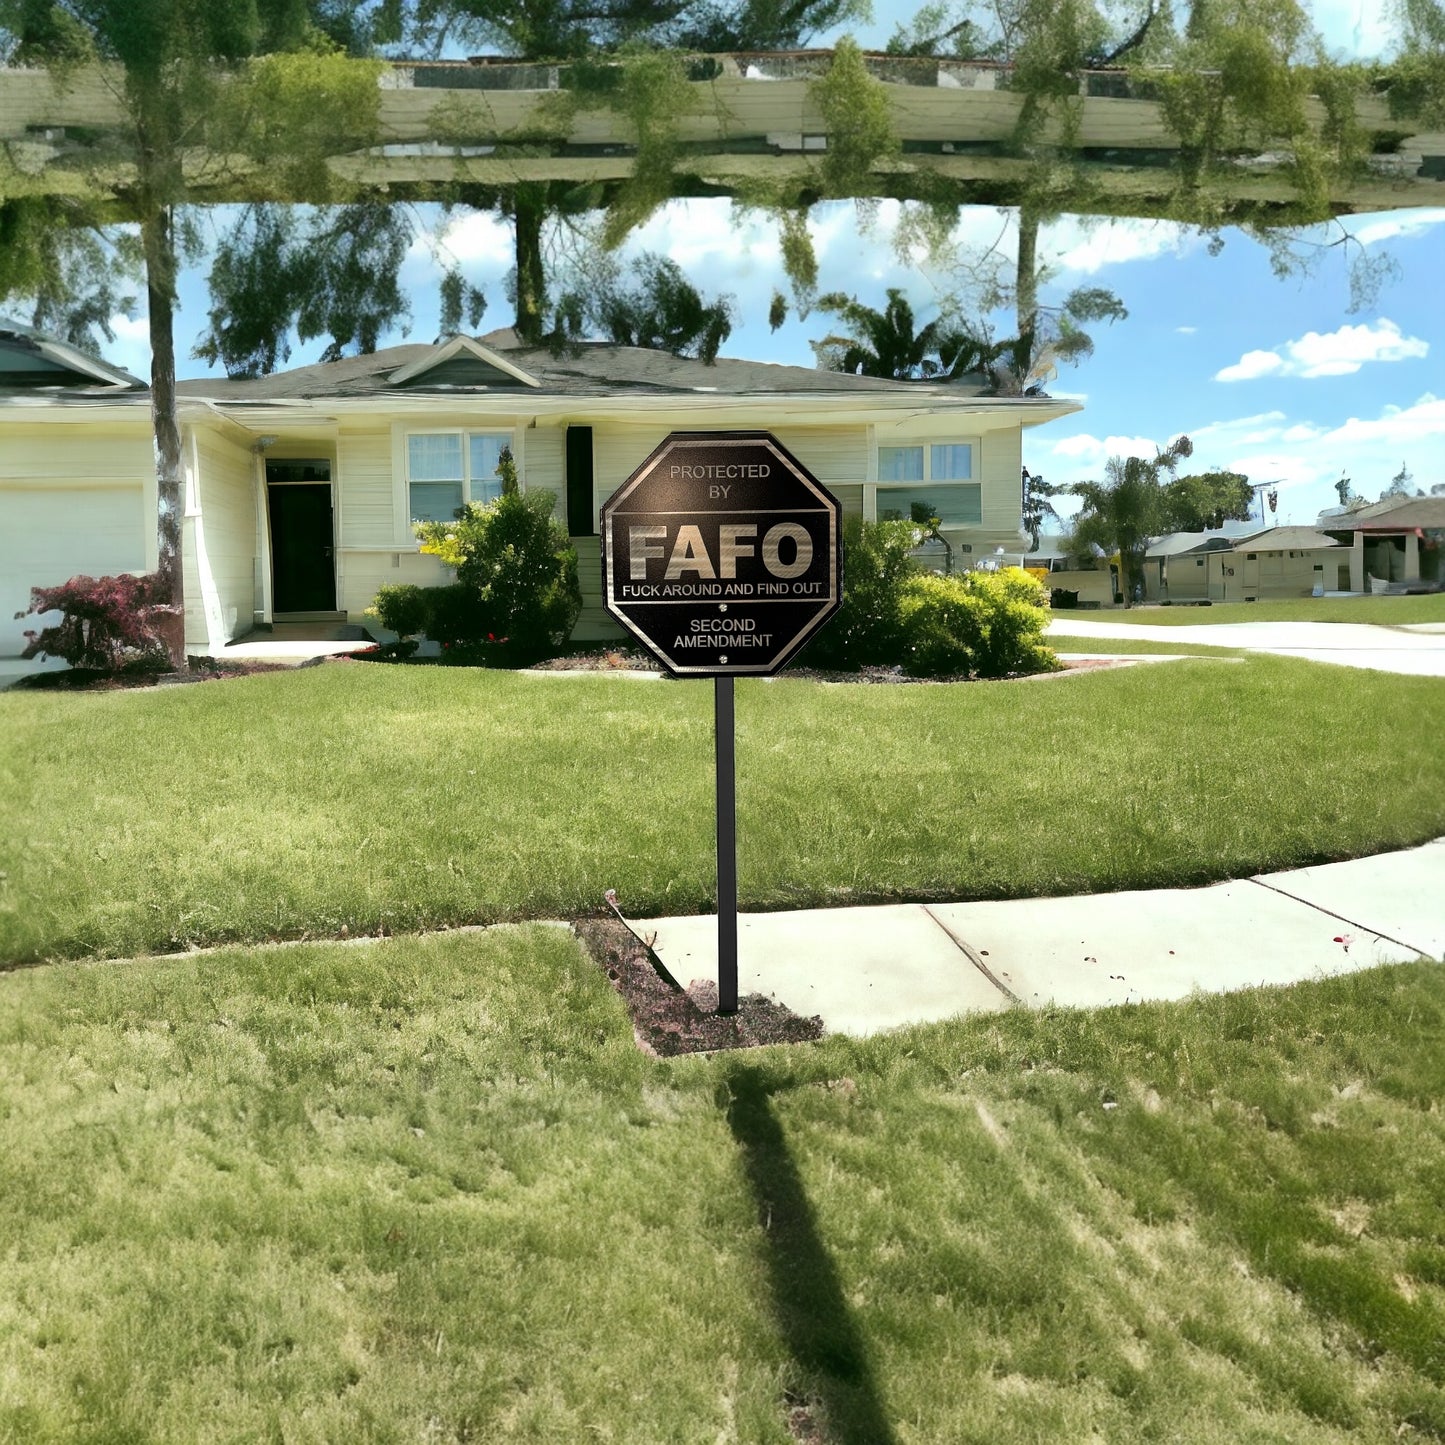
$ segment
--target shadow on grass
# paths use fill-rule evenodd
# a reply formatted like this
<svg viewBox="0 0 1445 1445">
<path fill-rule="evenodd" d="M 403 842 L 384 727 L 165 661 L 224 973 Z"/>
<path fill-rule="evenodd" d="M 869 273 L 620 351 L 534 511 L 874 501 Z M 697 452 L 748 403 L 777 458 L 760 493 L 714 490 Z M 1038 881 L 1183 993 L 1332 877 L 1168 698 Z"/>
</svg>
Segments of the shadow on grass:
<svg viewBox="0 0 1445 1445">
<path fill-rule="evenodd" d="M 728 1123 L 738 1145 L 764 1233 L 774 1315 L 788 1350 L 805 1374 L 808 1391 L 819 1402 L 823 1437 L 835 1445 L 893 1445 L 894 1438 L 861 1340 L 853 1324 L 835 1268 L 819 1236 L 814 1213 L 772 1105 L 772 1088 L 758 1069 L 742 1065 L 729 1071 Z"/>
</svg>

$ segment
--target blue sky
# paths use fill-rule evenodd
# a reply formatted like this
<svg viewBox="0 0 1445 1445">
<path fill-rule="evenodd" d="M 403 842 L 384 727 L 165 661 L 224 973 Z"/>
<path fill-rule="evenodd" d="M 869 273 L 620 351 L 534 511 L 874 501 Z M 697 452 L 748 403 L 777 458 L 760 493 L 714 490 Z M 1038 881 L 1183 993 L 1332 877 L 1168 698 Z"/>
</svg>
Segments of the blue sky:
<svg viewBox="0 0 1445 1445">
<path fill-rule="evenodd" d="M 1051 393 L 1081 399 L 1084 411 L 1026 434 L 1025 463 L 1055 483 L 1100 477 L 1109 455 L 1144 454 L 1185 432 L 1196 445 L 1190 471 L 1223 466 L 1278 485 L 1278 521 L 1308 522 L 1337 500 L 1333 482 L 1348 474 L 1357 492 L 1374 499 L 1404 463 L 1421 489 L 1445 482 L 1445 213 L 1444 206 L 1345 219 L 1358 244 L 1333 248 L 1309 276 L 1277 280 L 1265 249 L 1238 231 L 1226 231 L 1223 252 L 1210 257 L 1204 239 L 1167 223 L 1059 221 L 1045 230 L 1039 250 L 1054 268 L 1045 301 L 1083 284 L 1112 288 L 1130 311 L 1127 320 L 1095 328 L 1096 353 L 1077 367 L 1065 367 L 1047 385 Z M 671 255 L 706 293 L 732 295 L 737 319 L 725 353 L 804 366 L 814 364 L 808 342 L 826 333 L 831 319 L 817 312 L 771 333 L 765 317 L 774 288 L 786 290 L 774 227 L 765 217 L 737 216 L 723 200 L 672 203 L 629 240 L 623 255 L 649 250 Z M 849 202 L 816 207 L 810 222 L 820 263 L 820 291 L 843 290 L 881 307 L 887 286 L 903 286 L 921 319 L 931 316 L 949 280 L 897 257 L 892 242 L 899 209 L 886 202 L 866 228 Z M 488 215 L 456 217 L 444 237 L 444 260 L 416 244 L 403 272 L 412 310 L 409 340 L 430 340 L 437 334 L 437 286 L 444 261 L 455 261 L 490 300 L 481 331 L 509 323 L 502 281 L 511 264 L 511 232 Z M 1380 53 L 1388 47 L 1378 4 L 1317 3 L 1313 10 L 1330 47 L 1343 54 Z M 986 207 L 962 211 L 956 236 L 967 251 L 996 243 L 1005 263 L 1011 258 L 1012 215 Z M 1369 304 L 1351 313 L 1346 251 L 1391 257 L 1398 273 Z M 182 280 L 176 341 L 181 375 L 206 374 L 185 356 L 205 321 L 204 277 L 188 273 Z M 109 358 L 145 376 L 149 364 L 143 318 L 118 318 Z M 906 7 L 880 7 L 877 23 L 858 32 L 864 44 L 881 45 Z M 316 358 L 322 343 L 293 351 L 291 366 Z"/>
</svg>

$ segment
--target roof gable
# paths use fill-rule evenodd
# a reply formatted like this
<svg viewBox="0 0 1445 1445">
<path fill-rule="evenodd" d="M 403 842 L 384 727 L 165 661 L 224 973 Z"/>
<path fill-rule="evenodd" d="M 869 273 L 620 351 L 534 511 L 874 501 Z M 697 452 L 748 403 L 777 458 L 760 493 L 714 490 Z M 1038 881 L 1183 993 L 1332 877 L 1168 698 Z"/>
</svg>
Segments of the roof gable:
<svg viewBox="0 0 1445 1445">
<path fill-rule="evenodd" d="M 404 387 L 414 385 L 479 387 L 539 387 L 541 382 L 469 336 L 457 335 L 417 360 L 398 369 L 386 382 L 388 387 Z"/>
<path fill-rule="evenodd" d="M 34 328 L 0 318 L 0 388 L 91 387 L 139 388 L 145 386 L 141 380 L 84 352 L 70 344 L 48 336 Z"/>
</svg>

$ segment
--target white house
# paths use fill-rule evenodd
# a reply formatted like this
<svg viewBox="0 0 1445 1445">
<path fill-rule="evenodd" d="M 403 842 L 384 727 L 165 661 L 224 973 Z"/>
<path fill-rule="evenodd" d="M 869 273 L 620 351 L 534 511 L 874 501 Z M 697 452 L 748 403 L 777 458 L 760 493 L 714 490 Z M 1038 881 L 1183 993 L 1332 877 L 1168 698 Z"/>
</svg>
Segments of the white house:
<svg viewBox="0 0 1445 1445">
<path fill-rule="evenodd" d="M 421 554 L 411 525 L 497 494 L 496 458 L 510 447 L 526 491 L 549 491 L 578 551 L 584 600 L 578 638 L 614 635 L 600 604 L 598 507 L 667 434 L 676 430 L 770 430 L 856 515 L 908 517 L 913 501 L 927 502 L 961 561 L 1018 546 L 1022 431 L 1078 410 L 1077 403 L 1041 397 L 991 397 L 968 385 L 892 381 L 724 358 L 711 365 L 638 349 L 590 343 L 567 355 L 518 346 L 510 332 L 398 347 L 251 380 L 197 380 L 179 384 L 185 477 L 184 554 L 187 646 L 210 654 L 262 622 L 359 618 L 383 582 L 438 584 L 450 579 L 436 559 Z M 149 570 L 156 565 L 156 493 L 148 393 L 137 379 L 0 322 L 0 656 L 18 653 L 33 619 L 11 622 L 35 585 L 54 585 L 74 575 Z"/>
</svg>

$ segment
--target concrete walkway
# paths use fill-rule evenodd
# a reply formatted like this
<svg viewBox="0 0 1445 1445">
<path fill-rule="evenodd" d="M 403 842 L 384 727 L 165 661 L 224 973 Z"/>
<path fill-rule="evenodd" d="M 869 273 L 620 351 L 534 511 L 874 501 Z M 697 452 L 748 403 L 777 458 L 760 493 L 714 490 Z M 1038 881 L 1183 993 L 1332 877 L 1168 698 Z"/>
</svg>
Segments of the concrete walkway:
<svg viewBox="0 0 1445 1445">
<path fill-rule="evenodd" d="M 1412 850 L 1186 890 L 1166 890 L 999 902 L 886 906 L 741 915 L 739 931 L 740 992 L 769 994 L 802 1015 L 820 1014 L 828 1031 L 860 1036 L 899 1026 L 1018 1006 L 1099 1006 L 1302 981 L 1390 962 L 1445 958 L 1445 838 Z M 716 918 L 694 916 L 633 921 L 678 983 L 717 978 Z"/>
<path fill-rule="evenodd" d="M 1445 631 L 1437 631 L 1434 624 L 1406 629 L 1352 623 L 1274 622 L 1179 625 L 1140 624 L 1072 615 L 1052 617 L 1045 633 L 1087 639 L 1129 638 L 1157 643 L 1196 644 L 1235 648 L 1407 675 L 1445 677 Z"/>
</svg>

